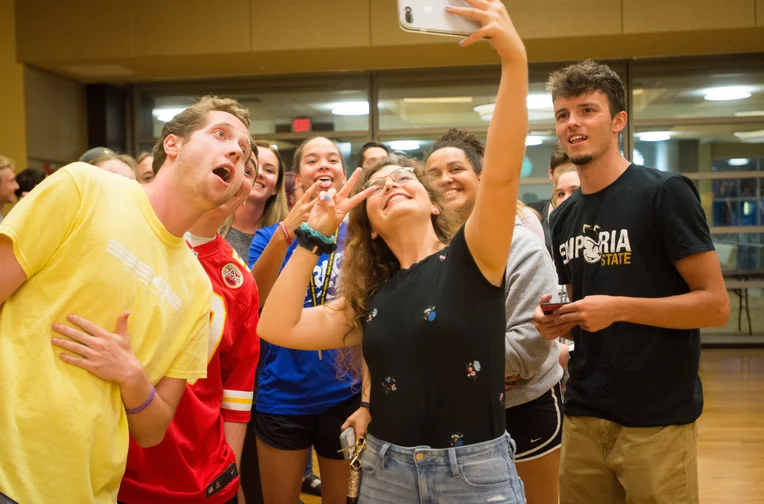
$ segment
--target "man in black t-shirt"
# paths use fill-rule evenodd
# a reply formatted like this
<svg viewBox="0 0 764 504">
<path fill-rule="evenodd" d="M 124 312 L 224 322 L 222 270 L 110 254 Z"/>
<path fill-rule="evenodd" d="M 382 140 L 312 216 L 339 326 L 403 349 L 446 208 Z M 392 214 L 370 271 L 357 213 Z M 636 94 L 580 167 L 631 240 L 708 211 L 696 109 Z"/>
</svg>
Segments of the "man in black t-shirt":
<svg viewBox="0 0 764 504">
<path fill-rule="evenodd" d="M 570 377 L 566 392 L 560 475 L 561 504 L 634 502 L 677 504 L 698 502 L 696 424 L 704 403 L 698 371 L 700 350 L 699 328 L 725 325 L 729 315 L 729 300 L 697 191 L 687 177 L 630 164 L 619 152 L 618 135 L 626 124 L 624 90 L 618 75 L 606 66 L 588 60 L 553 73 L 547 85 L 554 99 L 557 135 L 567 155 L 577 167 L 582 186 L 551 214 L 553 253 L 561 285 L 566 284 L 571 302 L 545 316 L 539 306 L 533 316 L 538 331 L 549 339 L 572 334 L 576 350 L 569 362 Z"/>
</svg>

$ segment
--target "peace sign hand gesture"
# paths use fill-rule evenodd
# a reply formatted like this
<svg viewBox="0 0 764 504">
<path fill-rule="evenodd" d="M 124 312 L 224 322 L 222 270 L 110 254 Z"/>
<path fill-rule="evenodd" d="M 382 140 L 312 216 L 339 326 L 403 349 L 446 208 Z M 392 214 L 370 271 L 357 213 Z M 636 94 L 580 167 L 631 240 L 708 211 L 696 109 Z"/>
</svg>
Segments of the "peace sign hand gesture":
<svg viewBox="0 0 764 504">
<path fill-rule="evenodd" d="M 333 187 L 327 191 L 321 191 L 319 195 L 318 199 L 312 209 L 308 218 L 308 225 L 314 230 L 327 236 L 333 235 L 348 212 L 364 200 L 374 192 L 375 188 L 372 187 L 360 192 L 352 197 L 348 198 L 362 172 L 362 168 L 357 168 L 350 178 L 341 189 L 337 193 Z"/>
</svg>

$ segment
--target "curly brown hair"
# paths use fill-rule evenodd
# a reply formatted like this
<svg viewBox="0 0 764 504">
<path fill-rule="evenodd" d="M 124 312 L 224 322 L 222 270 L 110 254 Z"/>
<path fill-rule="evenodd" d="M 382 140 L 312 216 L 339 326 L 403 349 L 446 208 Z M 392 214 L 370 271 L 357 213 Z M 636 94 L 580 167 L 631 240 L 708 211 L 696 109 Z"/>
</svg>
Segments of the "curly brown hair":
<svg viewBox="0 0 764 504">
<path fill-rule="evenodd" d="M 345 300 L 341 308 L 351 307 L 356 316 L 352 322 L 357 328 L 366 310 L 366 304 L 370 297 L 400 270 L 400 264 L 393 253 L 381 237 L 372 239 L 372 227 L 366 209 L 366 200 L 350 211 L 346 244 L 344 251 L 340 285 L 340 296 Z M 406 157 L 394 155 L 381 161 L 363 172 L 356 185 L 354 194 L 360 192 L 373 175 L 386 166 L 398 166 L 412 169 L 418 180 L 425 188 L 431 201 L 438 207 L 440 213 L 431 215 L 431 222 L 437 237 L 446 246 L 460 225 L 457 215 L 442 206 L 439 194 L 432 186 L 420 162 Z M 338 352 L 338 367 L 341 376 L 350 375 L 356 377 L 361 376 L 361 360 L 360 346 L 355 346 Z"/>
<path fill-rule="evenodd" d="M 462 150 L 472 166 L 473 170 L 476 174 L 480 174 L 482 170 L 483 159 L 485 152 L 485 148 L 481 141 L 471 133 L 453 128 L 451 128 L 436 141 L 432 149 L 431 153 L 443 148 L 450 147 L 454 147 Z"/>
</svg>

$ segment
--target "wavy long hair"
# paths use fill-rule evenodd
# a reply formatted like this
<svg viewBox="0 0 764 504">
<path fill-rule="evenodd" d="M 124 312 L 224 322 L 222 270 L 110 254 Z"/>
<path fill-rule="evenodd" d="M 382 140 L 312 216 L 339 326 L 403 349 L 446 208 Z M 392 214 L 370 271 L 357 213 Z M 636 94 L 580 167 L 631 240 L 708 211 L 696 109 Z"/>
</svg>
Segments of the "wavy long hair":
<svg viewBox="0 0 764 504">
<path fill-rule="evenodd" d="M 340 294 L 345 303 L 341 308 L 351 307 L 354 314 L 353 327 L 359 327 L 361 318 L 365 316 L 367 303 L 370 297 L 401 269 L 399 261 L 381 237 L 372 238 L 373 231 L 366 207 L 365 200 L 350 212 L 349 216 L 347 240 L 344 251 L 341 273 Z M 411 168 L 419 181 L 427 191 L 430 200 L 439 210 L 439 214 L 431 216 L 431 222 L 437 238 L 446 246 L 459 226 L 458 216 L 453 212 L 445 210 L 438 192 L 434 189 L 421 164 L 417 161 L 406 157 L 393 155 L 380 161 L 372 167 L 363 171 L 352 194 L 360 192 L 373 175 L 386 166 L 399 166 L 403 168 Z M 338 368 L 341 376 L 350 375 L 357 378 L 361 375 L 361 355 L 360 346 L 342 349 L 338 354 Z"/>
</svg>

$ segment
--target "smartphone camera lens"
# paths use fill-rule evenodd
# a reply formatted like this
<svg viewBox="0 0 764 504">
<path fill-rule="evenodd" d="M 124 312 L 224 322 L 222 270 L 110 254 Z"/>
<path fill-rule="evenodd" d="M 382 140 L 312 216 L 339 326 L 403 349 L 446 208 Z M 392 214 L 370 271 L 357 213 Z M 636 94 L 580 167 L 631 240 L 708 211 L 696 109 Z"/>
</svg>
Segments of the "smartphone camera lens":
<svg viewBox="0 0 764 504">
<path fill-rule="evenodd" d="M 412 9 L 409 7 L 405 7 L 405 19 L 407 23 L 413 23 L 413 16 Z"/>
</svg>

